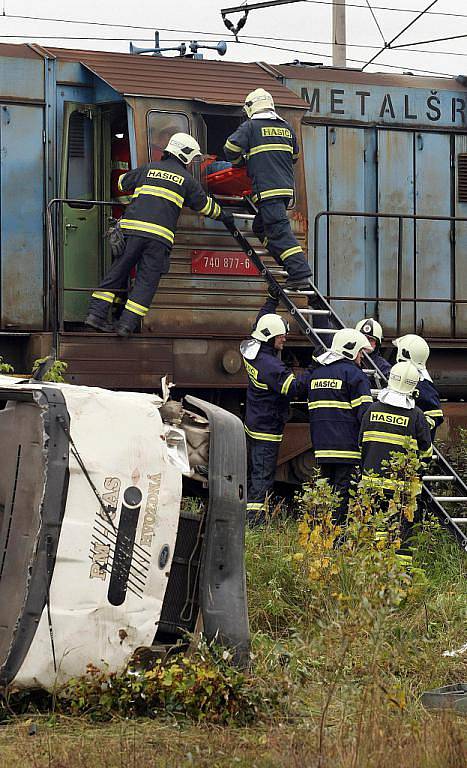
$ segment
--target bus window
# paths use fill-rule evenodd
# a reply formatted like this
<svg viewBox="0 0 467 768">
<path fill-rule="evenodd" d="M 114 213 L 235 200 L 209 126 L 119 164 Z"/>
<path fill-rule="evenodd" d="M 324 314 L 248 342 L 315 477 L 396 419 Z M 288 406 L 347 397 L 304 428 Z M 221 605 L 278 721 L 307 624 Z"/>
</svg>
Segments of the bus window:
<svg viewBox="0 0 467 768">
<path fill-rule="evenodd" d="M 147 116 L 148 124 L 149 161 L 159 161 L 168 142 L 172 135 L 179 132 L 189 133 L 189 124 L 188 117 L 181 113 L 173 113 L 150 111 Z"/>
</svg>

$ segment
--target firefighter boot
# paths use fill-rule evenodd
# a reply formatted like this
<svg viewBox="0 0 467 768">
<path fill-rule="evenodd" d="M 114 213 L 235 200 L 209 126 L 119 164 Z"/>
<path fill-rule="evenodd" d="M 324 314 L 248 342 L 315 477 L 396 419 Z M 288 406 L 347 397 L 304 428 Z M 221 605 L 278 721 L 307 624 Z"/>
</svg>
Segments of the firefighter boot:
<svg viewBox="0 0 467 768">
<path fill-rule="evenodd" d="M 89 327 L 100 332 L 109 333 L 115 332 L 115 328 L 113 323 L 90 312 L 85 319 L 84 324 Z"/>
</svg>

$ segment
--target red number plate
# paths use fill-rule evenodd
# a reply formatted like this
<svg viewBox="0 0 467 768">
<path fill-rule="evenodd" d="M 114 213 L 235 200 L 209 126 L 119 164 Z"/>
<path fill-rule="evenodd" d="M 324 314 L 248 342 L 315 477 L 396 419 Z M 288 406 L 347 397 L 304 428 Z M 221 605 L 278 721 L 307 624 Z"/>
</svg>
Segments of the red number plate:
<svg viewBox="0 0 467 768">
<path fill-rule="evenodd" d="M 259 271 L 253 263 L 250 258 L 241 252 L 194 250 L 192 253 L 192 273 L 199 274 L 240 275 L 259 275 Z"/>
</svg>

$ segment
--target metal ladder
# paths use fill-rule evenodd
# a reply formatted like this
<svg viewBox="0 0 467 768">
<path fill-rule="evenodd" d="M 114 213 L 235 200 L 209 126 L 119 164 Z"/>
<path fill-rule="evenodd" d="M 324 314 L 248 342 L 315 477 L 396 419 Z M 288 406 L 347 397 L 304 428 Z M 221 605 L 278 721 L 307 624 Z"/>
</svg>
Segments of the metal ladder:
<svg viewBox="0 0 467 768">
<path fill-rule="evenodd" d="M 310 279 L 310 290 L 298 291 L 283 288 L 276 278 L 286 276 L 287 272 L 279 268 L 268 269 L 260 257 L 268 252 L 266 250 L 256 251 L 239 229 L 234 226 L 228 229 L 241 249 L 256 266 L 260 274 L 277 293 L 281 302 L 296 322 L 301 331 L 310 343 L 319 345 L 325 351 L 329 348 L 325 340 L 345 325 L 326 299 Z M 422 476 L 423 497 L 431 511 L 435 513 L 442 524 L 446 526 L 456 538 L 463 549 L 467 552 L 467 516 L 465 512 L 467 501 L 467 485 L 438 449 L 433 445 L 433 464 L 439 470 L 438 474 L 427 474 Z M 385 376 L 369 356 L 365 354 L 365 373 L 374 379 L 376 386 L 372 392 L 377 392 L 387 380 Z M 303 309 L 296 306 L 292 296 L 306 297 L 309 306 Z M 462 516 L 452 516 L 449 511 L 453 505 L 463 504 Z M 256 214 L 234 213 L 234 217 L 252 221 Z M 437 486 L 444 486 L 444 490 L 451 490 L 451 496 L 438 493 Z M 256 210 L 252 202 L 245 198 L 251 210 Z"/>
</svg>

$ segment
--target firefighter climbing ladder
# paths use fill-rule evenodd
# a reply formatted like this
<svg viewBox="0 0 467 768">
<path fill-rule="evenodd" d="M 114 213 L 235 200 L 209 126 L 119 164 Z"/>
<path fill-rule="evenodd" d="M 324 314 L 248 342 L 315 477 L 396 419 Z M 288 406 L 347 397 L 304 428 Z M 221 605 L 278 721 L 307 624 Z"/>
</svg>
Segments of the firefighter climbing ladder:
<svg viewBox="0 0 467 768">
<path fill-rule="evenodd" d="M 301 331 L 309 341 L 322 347 L 323 351 L 329 349 L 329 338 L 338 330 L 344 327 L 344 324 L 326 299 L 314 284 L 310 283 L 309 290 L 294 291 L 282 287 L 276 278 L 286 276 L 287 272 L 279 268 L 269 269 L 263 264 L 261 257 L 268 251 L 256 251 L 242 233 L 235 226 L 228 229 L 240 247 L 256 266 L 261 275 L 278 294 L 281 302 L 295 320 Z M 423 495 L 429 507 L 437 516 L 443 524 L 447 526 L 457 539 L 463 549 L 467 551 L 467 516 L 458 517 L 450 515 L 450 510 L 461 505 L 461 514 L 467 503 L 467 485 L 437 448 L 433 447 L 433 462 L 439 470 L 439 474 L 428 474 L 423 476 Z M 377 388 L 387 379 L 367 355 L 365 372 L 374 379 Z M 308 307 L 303 309 L 296 306 L 292 296 L 307 298 Z M 237 218 L 253 220 L 255 214 L 234 214 Z M 452 495 L 442 495 L 447 487 L 452 489 Z M 256 210 L 248 197 L 247 202 L 252 210 Z M 460 526 L 466 526 L 463 530 Z"/>
</svg>

